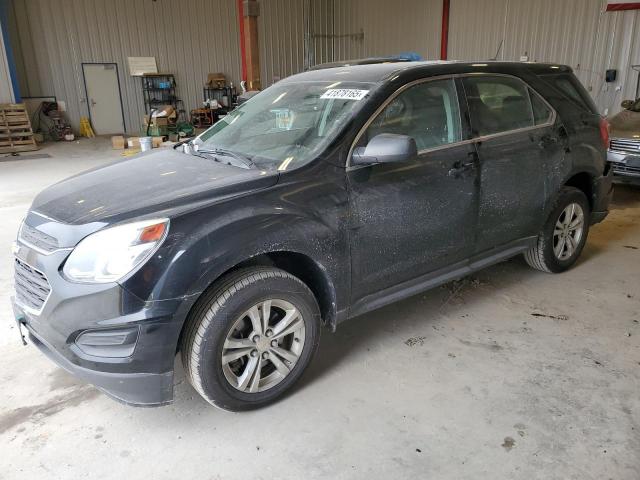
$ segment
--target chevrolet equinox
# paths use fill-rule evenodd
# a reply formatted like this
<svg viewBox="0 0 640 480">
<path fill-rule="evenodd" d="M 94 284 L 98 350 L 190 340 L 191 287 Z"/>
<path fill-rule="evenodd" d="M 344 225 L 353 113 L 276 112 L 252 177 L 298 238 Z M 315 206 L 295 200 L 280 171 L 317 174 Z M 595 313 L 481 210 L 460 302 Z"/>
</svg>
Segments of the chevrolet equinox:
<svg viewBox="0 0 640 480">
<path fill-rule="evenodd" d="M 526 63 L 405 62 L 325 68 L 294 75 L 267 88 L 180 149 L 156 150 L 77 175 L 47 188 L 36 197 L 21 226 L 14 247 L 15 289 L 14 310 L 20 333 L 59 365 L 116 399 L 131 405 L 161 405 L 173 401 L 174 357 L 179 353 L 190 383 L 209 403 L 227 410 L 247 410 L 269 404 L 288 390 L 301 376 L 317 350 L 322 324 L 334 331 L 338 323 L 520 254 L 536 269 L 557 274 L 574 265 L 585 244 L 590 225 L 605 219 L 612 191 L 611 173 L 606 164 L 609 128 L 568 66 Z"/>
</svg>

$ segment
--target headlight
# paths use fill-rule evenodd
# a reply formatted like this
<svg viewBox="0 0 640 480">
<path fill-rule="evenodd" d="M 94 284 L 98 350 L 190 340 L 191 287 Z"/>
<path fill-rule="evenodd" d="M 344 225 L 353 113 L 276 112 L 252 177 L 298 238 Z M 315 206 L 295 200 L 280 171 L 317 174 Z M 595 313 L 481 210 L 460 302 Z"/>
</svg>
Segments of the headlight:
<svg viewBox="0 0 640 480">
<path fill-rule="evenodd" d="M 104 283 L 113 282 L 118 280 L 139 266 L 155 252 L 165 238 L 168 231 L 169 219 L 155 219 L 112 227 L 97 232 L 86 237 L 77 245 L 68 258 L 63 269 L 64 274 L 69 280 L 85 283 Z"/>
</svg>

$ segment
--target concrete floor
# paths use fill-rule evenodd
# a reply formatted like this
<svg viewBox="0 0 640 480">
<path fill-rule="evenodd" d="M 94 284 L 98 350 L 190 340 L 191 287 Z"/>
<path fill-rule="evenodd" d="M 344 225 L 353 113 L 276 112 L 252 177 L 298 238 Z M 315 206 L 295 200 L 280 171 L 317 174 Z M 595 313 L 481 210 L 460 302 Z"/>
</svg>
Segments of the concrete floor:
<svg viewBox="0 0 640 480">
<path fill-rule="evenodd" d="M 640 469 L 640 189 L 621 187 L 617 189 L 614 208 L 606 222 L 593 228 L 582 259 L 573 270 L 558 276 L 532 271 L 519 257 L 473 276 L 343 324 L 336 334 L 324 334 L 317 359 L 289 398 L 259 412 L 228 414 L 207 405 L 178 373 L 175 404 L 157 409 L 136 409 L 120 405 L 51 364 L 33 346 L 20 346 L 8 305 L 12 279 L 11 240 L 33 196 L 45 186 L 74 173 L 119 158 L 104 139 L 45 147 L 52 159 L 0 162 L 0 302 L 4 307 L 0 311 L 0 479 L 48 478 L 253 479 L 351 478 L 520 479 L 639 479 Z"/>
</svg>

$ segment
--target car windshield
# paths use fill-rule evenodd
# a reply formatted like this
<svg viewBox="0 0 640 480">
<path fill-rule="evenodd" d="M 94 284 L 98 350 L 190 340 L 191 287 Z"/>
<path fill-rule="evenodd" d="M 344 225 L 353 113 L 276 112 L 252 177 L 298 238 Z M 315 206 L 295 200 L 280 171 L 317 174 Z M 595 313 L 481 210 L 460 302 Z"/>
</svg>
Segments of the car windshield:
<svg viewBox="0 0 640 480">
<path fill-rule="evenodd" d="M 290 170 L 306 163 L 316 157 L 359 110 L 376 85 L 371 83 L 353 82 L 308 82 L 292 83 L 284 82 L 268 88 L 228 114 L 199 137 L 198 149 L 204 152 L 208 150 L 243 157 L 257 168 L 268 169 Z"/>
</svg>

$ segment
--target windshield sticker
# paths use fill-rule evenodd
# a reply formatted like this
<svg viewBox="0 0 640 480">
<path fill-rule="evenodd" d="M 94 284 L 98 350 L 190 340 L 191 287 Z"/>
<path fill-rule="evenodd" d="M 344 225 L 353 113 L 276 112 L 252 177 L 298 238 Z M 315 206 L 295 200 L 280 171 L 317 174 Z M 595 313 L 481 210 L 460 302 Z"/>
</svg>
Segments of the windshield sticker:
<svg viewBox="0 0 640 480">
<path fill-rule="evenodd" d="M 355 100 L 357 101 L 362 99 L 368 94 L 369 90 L 353 89 L 329 89 L 319 98 L 324 99 L 334 99 Z"/>
<path fill-rule="evenodd" d="M 270 111 L 275 114 L 276 128 L 280 130 L 289 130 L 292 128 L 295 116 L 294 112 L 288 109 L 275 109 Z"/>
</svg>

